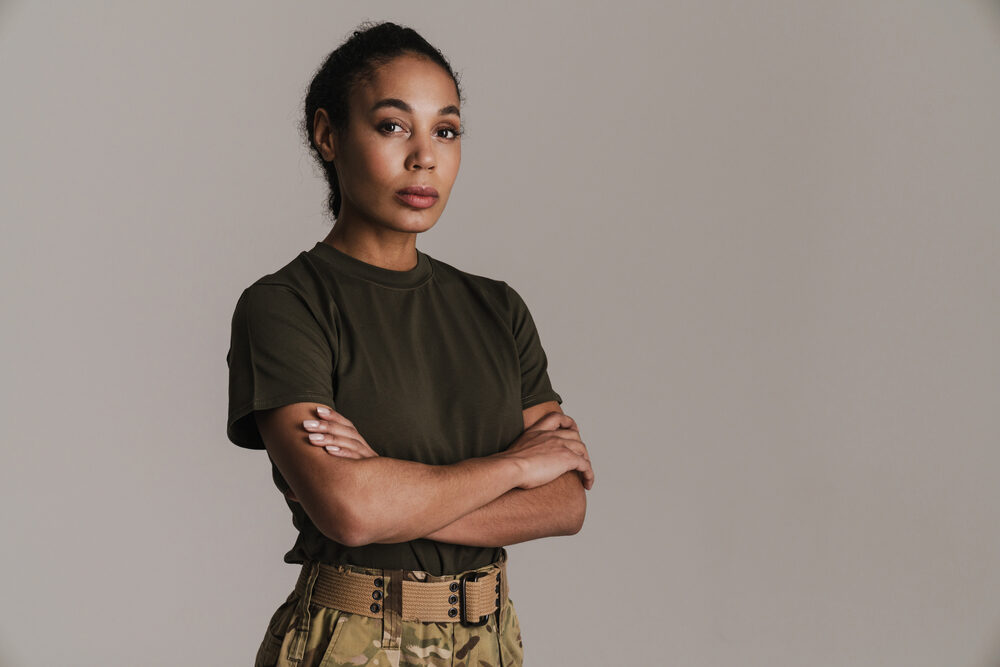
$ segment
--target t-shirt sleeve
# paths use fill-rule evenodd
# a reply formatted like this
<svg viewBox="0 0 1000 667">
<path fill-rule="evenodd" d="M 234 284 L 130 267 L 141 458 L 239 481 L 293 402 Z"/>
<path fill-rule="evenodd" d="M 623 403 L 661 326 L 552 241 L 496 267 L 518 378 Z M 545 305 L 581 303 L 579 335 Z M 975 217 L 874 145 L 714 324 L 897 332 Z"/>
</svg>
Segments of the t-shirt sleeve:
<svg viewBox="0 0 1000 667">
<path fill-rule="evenodd" d="M 320 324 L 302 297 L 290 287 L 276 284 L 256 283 L 244 290 L 237 302 L 232 319 L 230 346 L 226 358 L 229 369 L 229 393 L 227 435 L 231 442 L 247 449 L 265 449 L 252 412 L 262 410 L 298 402 L 314 401 L 336 409 L 333 399 L 333 370 L 336 345 L 335 335 Z"/>
<path fill-rule="evenodd" d="M 540 337 L 529 309 L 517 291 L 505 283 L 511 306 L 512 330 L 516 343 L 519 359 L 521 379 L 521 398 L 522 410 L 543 402 L 554 400 L 561 404 L 563 399 L 553 390 L 548 373 L 547 358 L 541 343 Z"/>
</svg>

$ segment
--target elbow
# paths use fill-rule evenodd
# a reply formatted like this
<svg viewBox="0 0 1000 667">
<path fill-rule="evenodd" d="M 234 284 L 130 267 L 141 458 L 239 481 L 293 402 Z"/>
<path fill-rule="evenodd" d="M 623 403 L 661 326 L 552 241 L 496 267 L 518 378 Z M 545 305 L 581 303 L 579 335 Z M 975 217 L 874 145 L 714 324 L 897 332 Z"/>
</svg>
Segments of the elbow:
<svg viewBox="0 0 1000 667">
<path fill-rule="evenodd" d="M 575 535 L 579 533 L 583 526 L 585 517 L 585 508 L 584 510 L 576 514 L 571 521 L 566 535 Z"/>
<path fill-rule="evenodd" d="M 330 539 L 338 543 L 351 548 L 367 545 L 374 541 L 370 532 L 370 527 L 364 518 L 367 514 L 362 508 L 359 512 L 358 506 L 361 500 L 360 496 L 355 496 L 352 502 L 342 502 L 337 498 L 329 498 L 321 504 L 318 521 L 314 521 L 318 530 Z"/>
<path fill-rule="evenodd" d="M 363 546 L 370 543 L 366 529 L 358 521 L 342 516 L 331 516 L 326 517 L 320 522 L 315 522 L 318 530 L 328 538 L 344 546 L 353 548 Z"/>
<path fill-rule="evenodd" d="M 331 539 L 347 547 L 355 548 L 385 540 L 385 528 L 380 518 L 384 503 L 384 498 L 377 494 L 373 496 L 368 492 L 370 487 L 362 477 L 346 475 L 340 478 L 339 482 L 326 490 L 320 505 L 320 515 L 323 520 L 323 526 L 317 525 L 321 532 Z"/>
<path fill-rule="evenodd" d="M 365 536 L 365 533 L 358 529 L 353 529 L 355 530 L 343 531 L 336 541 L 345 546 L 353 548 L 363 546 L 371 543 L 371 540 Z"/>
<path fill-rule="evenodd" d="M 579 483 L 574 486 L 573 500 L 569 514 L 568 526 L 566 535 L 574 535 L 580 532 L 583 526 L 585 520 L 587 503 L 585 490 L 582 485 Z"/>
</svg>

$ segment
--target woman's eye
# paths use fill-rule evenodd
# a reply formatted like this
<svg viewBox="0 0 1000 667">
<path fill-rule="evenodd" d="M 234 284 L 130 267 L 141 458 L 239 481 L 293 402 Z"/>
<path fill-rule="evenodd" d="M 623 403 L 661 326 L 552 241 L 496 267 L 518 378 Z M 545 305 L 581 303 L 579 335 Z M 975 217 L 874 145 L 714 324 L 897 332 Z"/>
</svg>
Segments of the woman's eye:
<svg viewBox="0 0 1000 667">
<path fill-rule="evenodd" d="M 393 128 L 399 128 L 405 131 L 405 128 L 398 122 L 386 120 L 377 126 L 379 130 L 386 134 L 397 134 L 398 132 L 393 130 Z M 446 127 L 438 130 L 439 135 L 440 137 L 440 133 L 450 133 L 450 136 L 446 136 L 442 137 L 449 140 L 458 138 L 463 132 L 452 127 Z"/>
<path fill-rule="evenodd" d="M 400 124 L 393 121 L 385 121 L 379 125 L 379 129 L 386 131 L 386 128 L 397 127 L 402 127 Z M 395 133 L 390 129 L 389 129 L 387 133 Z"/>
</svg>

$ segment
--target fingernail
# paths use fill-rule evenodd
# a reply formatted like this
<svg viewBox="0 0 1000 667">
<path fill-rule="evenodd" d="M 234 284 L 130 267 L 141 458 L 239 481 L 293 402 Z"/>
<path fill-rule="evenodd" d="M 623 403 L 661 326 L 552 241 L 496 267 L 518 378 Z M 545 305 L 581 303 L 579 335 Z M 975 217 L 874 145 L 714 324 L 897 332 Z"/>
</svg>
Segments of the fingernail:
<svg viewBox="0 0 1000 667">
<path fill-rule="evenodd" d="M 309 435 L 309 439 L 315 441 L 319 441 L 325 438 L 324 434 L 317 433 L 313 433 Z"/>
<path fill-rule="evenodd" d="M 304 421 L 303 422 L 303 426 L 307 428 L 314 428 L 318 427 L 319 423 L 318 421 L 314 420 L 306 420 Z"/>
<path fill-rule="evenodd" d="M 331 451 L 339 451 L 341 447 L 337 446 L 326 446 L 325 448 L 328 452 Z"/>
<path fill-rule="evenodd" d="M 322 415 L 326 415 L 330 413 L 329 409 L 323 406 L 318 406 L 317 408 L 317 412 Z"/>
</svg>

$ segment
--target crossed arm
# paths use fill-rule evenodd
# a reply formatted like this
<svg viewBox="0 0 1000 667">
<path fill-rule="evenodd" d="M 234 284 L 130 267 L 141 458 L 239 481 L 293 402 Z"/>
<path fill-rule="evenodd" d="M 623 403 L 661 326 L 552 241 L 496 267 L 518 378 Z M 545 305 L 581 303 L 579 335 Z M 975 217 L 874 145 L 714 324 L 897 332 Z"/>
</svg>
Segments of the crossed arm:
<svg viewBox="0 0 1000 667">
<path fill-rule="evenodd" d="M 578 472 L 569 471 L 547 484 L 530 489 L 514 488 L 486 504 L 426 536 L 426 539 L 471 546 L 503 546 L 550 536 L 572 535 L 578 532 L 583 524 L 586 508 L 586 494 Z M 552 411 L 562 412 L 559 402 L 549 401 L 523 410 L 525 429 L 544 415 Z"/>
<path fill-rule="evenodd" d="M 503 546 L 548 536 L 576 534 L 581 528 L 586 510 L 585 487 L 577 470 L 571 470 L 546 484 L 528 489 L 511 486 L 510 466 L 501 459 L 472 459 L 444 477 L 437 476 L 434 466 L 386 458 L 381 465 L 407 472 L 399 479 L 419 498 L 420 508 L 408 504 L 409 511 L 419 513 L 420 521 L 391 526 L 386 522 L 396 512 L 378 499 L 364 498 L 372 468 L 366 464 L 374 458 L 330 456 L 320 445 L 301 450 L 300 437 L 303 416 L 309 416 L 316 408 L 315 404 L 301 402 L 279 408 L 254 413 L 271 457 L 291 486 L 286 493 L 290 501 L 301 502 L 322 532 L 345 544 L 390 543 L 421 538 L 472 546 Z M 450 509 L 435 504 L 434 494 L 418 493 L 421 476 L 430 474 L 437 493 L 463 494 Z M 557 401 L 549 401 L 523 410 L 525 430 L 550 413 L 564 414 Z M 381 527 L 371 530 L 372 520 Z"/>
<path fill-rule="evenodd" d="M 504 546 L 549 536 L 570 535 L 577 533 L 582 526 L 585 510 L 585 492 L 577 471 L 570 471 L 545 485 L 531 489 L 512 489 L 489 503 L 425 537 L 437 541 L 474 546 Z"/>
</svg>

